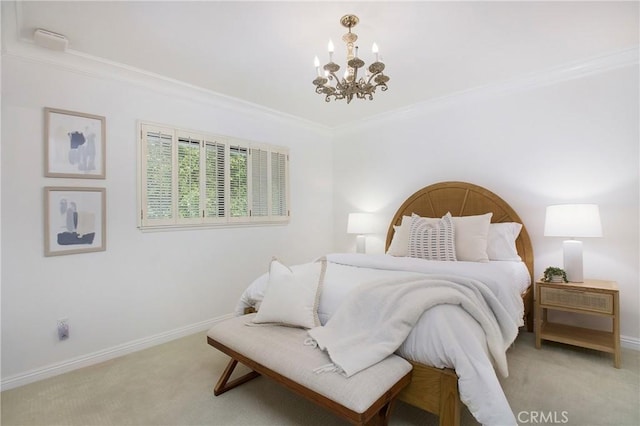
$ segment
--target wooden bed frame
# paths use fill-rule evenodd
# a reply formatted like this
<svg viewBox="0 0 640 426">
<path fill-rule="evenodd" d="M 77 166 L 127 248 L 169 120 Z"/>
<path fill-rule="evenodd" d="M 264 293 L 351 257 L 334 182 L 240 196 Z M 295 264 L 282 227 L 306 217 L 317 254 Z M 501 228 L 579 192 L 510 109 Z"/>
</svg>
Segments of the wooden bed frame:
<svg viewBox="0 0 640 426">
<path fill-rule="evenodd" d="M 473 184 L 462 182 L 442 182 L 425 187 L 409 197 L 398 210 L 392 220 L 387 233 L 386 248 L 390 245 L 394 232 L 393 225 L 400 225 L 403 216 L 409 216 L 413 213 L 425 217 L 440 217 L 449 212 L 454 216 L 462 216 L 477 215 L 492 212 L 492 223 L 513 222 L 523 223 L 513 209 L 497 195 L 488 190 Z M 456 372 L 450 369 L 439 369 L 410 361 L 414 366 L 411 383 L 400 394 L 398 399 L 439 416 L 439 426 L 459 426 L 461 402 L 459 395 Z M 526 229 L 524 225 L 516 242 L 516 247 L 521 258 L 526 265 L 533 280 L 533 249 Z M 525 323 L 528 331 L 533 331 L 533 293 L 531 285 L 523 295 L 525 307 Z"/>
</svg>

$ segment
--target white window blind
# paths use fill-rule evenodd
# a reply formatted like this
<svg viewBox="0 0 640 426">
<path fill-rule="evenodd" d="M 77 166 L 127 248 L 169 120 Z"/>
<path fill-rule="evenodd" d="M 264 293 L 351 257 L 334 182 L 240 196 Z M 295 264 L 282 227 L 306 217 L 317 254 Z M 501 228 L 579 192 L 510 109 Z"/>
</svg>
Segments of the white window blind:
<svg viewBox="0 0 640 426">
<path fill-rule="evenodd" d="M 286 217 L 288 214 L 288 183 L 288 154 L 281 152 L 271 152 L 271 178 L 272 182 L 271 187 L 271 194 L 272 200 L 271 215 L 275 217 Z"/>
<path fill-rule="evenodd" d="M 230 217 L 249 217 L 248 188 L 248 148 L 239 146 L 231 146 L 230 151 Z"/>
<path fill-rule="evenodd" d="M 251 149 L 251 158 L 252 168 L 251 181 L 252 185 L 251 212 L 252 216 L 263 217 L 269 216 L 268 195 L 268 152 L 261 149 Z"/>
<path fill-rule="evenodd" d="M 217 142 L 207 141 L 205 144 L 205 184 L 204 191 L 205 203 L 204 218 L 225 218 L 225 196 L 225 145 Z"/>
<path fill-rule="evenodd" d="M 140 155 L 139 228 L 156 228 L 288 221 L 289 216 L 288 177 L 288 152 L 286 148 L 267 145 L 256 145 L 247 141 L 172 128 L 148 123 L 140 123 Z"/>
<path fill-rule="evenodd" d="M 142 149 L 144 161 L 144 178 L 142 184 L 144 191 L 143 203 L 146 214 L 145 220 L 149 223 L 165 224 L 172 222 L 174 218 L 173 199 L 173 163 L 172 159 L 173 135 L 165 129 L 144 126 L 142 132 Z"/>
</svg>

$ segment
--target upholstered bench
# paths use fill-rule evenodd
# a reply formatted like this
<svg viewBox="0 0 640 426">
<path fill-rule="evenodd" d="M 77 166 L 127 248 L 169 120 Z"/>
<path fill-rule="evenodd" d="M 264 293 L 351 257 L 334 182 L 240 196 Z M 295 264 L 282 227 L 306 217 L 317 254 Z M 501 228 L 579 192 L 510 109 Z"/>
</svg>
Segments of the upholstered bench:
<svg viewBox="0 0 640 426">
<path fill-rule="evenodd" d="M 312 370 L 331 362 L 325 352 L 303 343 L 308 336 L 305 329 L 274 325 L 246 326 L 255 313 L 225 320 L 213 326 L 207 333 L 207 343 L 231 357 L 230 361 L 214 389 L 214 395 L 219 395 L 260 375 L 271 378 L 291 390 L 354 424 L 363 425 L 372 422 L 377 422 L 386 425 L 396 396 L 410 381 L 412 367 L 410 363 L 398 356 L 392 355 L 380 362 L 348 378 L 336 372 L 316 373 Z M 229 379 L 238 362 L 253 370 L 249 373 L 230 382 Z"/>
</svg>

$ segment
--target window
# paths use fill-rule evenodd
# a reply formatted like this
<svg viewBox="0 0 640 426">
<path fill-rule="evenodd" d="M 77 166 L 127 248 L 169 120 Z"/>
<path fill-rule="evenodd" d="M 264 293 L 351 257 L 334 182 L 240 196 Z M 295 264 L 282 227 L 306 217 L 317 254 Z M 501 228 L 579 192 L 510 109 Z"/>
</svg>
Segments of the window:
<svg viewBox="0 0 640 426">
<path fill-rule="evenodd" d="M 286 222 L 289 217 L 288 182 L 288 152 L 286 148 L 258 144 L 226 137 L 202 134 L 145 123 L 140 123 L 140 162 L 139 227 L 147 228 L 218 225 L 244 223 Z"/>
</svg>

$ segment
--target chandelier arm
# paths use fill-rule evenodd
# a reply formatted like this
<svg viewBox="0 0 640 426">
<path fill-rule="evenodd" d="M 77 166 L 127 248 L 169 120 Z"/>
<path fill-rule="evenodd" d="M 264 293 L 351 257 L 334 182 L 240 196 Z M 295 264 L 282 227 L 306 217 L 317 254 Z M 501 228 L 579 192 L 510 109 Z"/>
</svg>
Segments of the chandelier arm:
<svg viewBox="0 0 640 426">
<path fill-rule="evenodd" d="M 333 78 L 332 80 L 335 80 L 335 84 L 337 88 L 340 84 L 340 80 L 338 76 L 334 73 L 331 73 L 331 75 Z M 331 80 L 331 79 L 329 80 L 330 82 Z"/>
<path fill-rule="evenodd" d="M 344 90 L 344 86 L 338 77 L 334 74 L 333 73 L 333 77 L 336 82 L 336 86 L 335 88 L 338 92 L 342 92 Z"/>
<path fill-rule="evenodd" d="M 341 92 L 347 87 L 347 82 L 343 80 L 342 80 L 334 73 L 330 73 L 333 78 L 334 78 L 336 83 L 336 87 L 335 88 Z"/>
<path fill-rule="evenodd" d="M 378 75 L 382 74 L 382 72 L 375 72 L 370 75 L 367 81 L 368 84 L 371 84 L 371 81 Z M 379 84 L 374 85 L 376 86 Z"/>
</svg>

